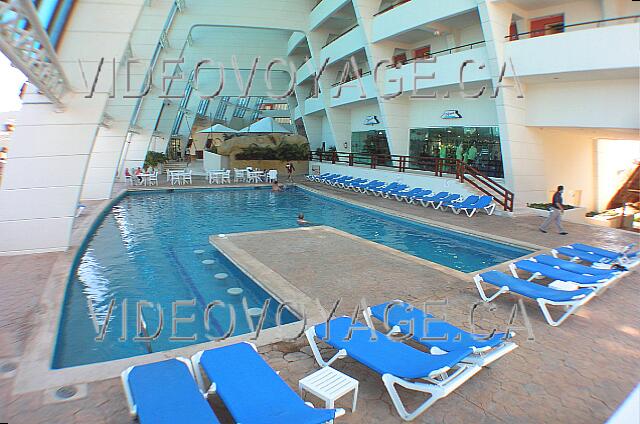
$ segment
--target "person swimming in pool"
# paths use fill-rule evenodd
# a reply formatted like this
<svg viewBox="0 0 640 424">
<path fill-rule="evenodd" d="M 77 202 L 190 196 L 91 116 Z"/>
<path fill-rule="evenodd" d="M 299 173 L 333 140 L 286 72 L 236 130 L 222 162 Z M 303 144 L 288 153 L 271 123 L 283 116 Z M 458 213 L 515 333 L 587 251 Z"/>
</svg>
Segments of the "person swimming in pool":
<svg viewBox="0 0 640 424">
<path fill-rule="evenodd" d="M 283 186 L 279 184 L 277 180 L 272 182 L 272 192 L 280 192 L 284 190 Z"/>
<path fill-rule="evenodd" d="M 303 213 L 299 213 L 298 215 L 297 222 L 299 226 L 308 226 L 312 225 L 310 222 L 306 221 Z"/>
</svg>

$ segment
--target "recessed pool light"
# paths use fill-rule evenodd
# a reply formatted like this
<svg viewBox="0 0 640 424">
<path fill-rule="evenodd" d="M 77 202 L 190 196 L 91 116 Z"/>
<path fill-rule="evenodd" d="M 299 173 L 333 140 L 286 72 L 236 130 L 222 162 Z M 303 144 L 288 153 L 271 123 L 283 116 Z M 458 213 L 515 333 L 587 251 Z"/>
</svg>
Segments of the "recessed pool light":
<svg viewBox="0 0 640 424">
<path fill-rule="evenodd" d="M 215 263 L 215 261 L 210 259 L 206 259 L 202 261 L 202 264 L 206 265 L 210 265 L 214 263 Z"/>
<path fill-rule="evenodd" d="M 205 251 L 201 249 L 197 249 L 193 251 L 193 253 L 199 255 L 199 254 L 203 254 L 204 252 Z"/>
<path fill-rule="evenodd" d="M 243 293 L 243 289 L 241 288 L 237 288 L 238 287 L 234 288 L 229 288 L 227 291 L 228 294 L 231 295 L 235 295 L 233 296 L 239 295 Z"/>
<path fill-rule="evenodd" d="M 228 274 L 224 273 L 218 273 L 214 275 L 214 279 L 215 278 L 219 280 L 222 280 L 228 278 Z"/>
</svg>

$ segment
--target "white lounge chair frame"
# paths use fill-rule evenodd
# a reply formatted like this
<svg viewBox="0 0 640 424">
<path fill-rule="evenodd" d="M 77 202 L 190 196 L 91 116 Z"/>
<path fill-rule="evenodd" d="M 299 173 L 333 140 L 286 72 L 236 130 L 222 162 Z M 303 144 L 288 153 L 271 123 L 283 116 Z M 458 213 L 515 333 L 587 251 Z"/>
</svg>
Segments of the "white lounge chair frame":
<svg viewBox="0 0 640 424">
<path fill-rule="evenodd" d="M 590 301 L 595 296 L 596 292 L 595 290 L 587 295 L 582 295 L 574 300 L 558 302 L 542 298 L 535 298 L 548 324 L 555 327 L 560 325 L 571 315 L 575 313 L 579 308 Z M 483 301 L 488 302 L 492 301 L 502 294 L 510 292 L 509 286 L 503 286 L 495 293 L 491 296 L 487 296 L 481 284 L 483 280 L 479 274 L 474 277 L 474 282 Z M 556 320 L 553 319 L 548 308 L 548 305 L 559 306 L 564 306 L 566 309 L 565 313 Z M 527 297 L 516 293 L 514 293 L 523 297 Z"/>
<path fill-rule="evenodd" d="M 137 418 L 137 407 L 134 402 L 129 383 L 129 375 L 136 366 L 130 366 L 125 370 L 121 374 L 121 379 L 127 402 L 130 415 L 133 419 Z M 198 387 L 201 387 L 198 381 L 198 377 L 194 370 L 194 369 L 190 360 L 186 358 L 182 357 L 176 357 L 175 359 L 185 364 L 191 374 L 196 380 Z M 200 390 L 204 397 L 207 397 L 205 393 L 201 390 Z M 137 366 L 145 366 L 143 364 Z"/>
<path fill-rule="evenodd" d="M 453 372 L 449 373 L 452 369 L 448 367 L 443 367 L 416 381 L 408 381 L 390 374 L 382 374 L 382 380 L 390 396 L 396 410 L 403 420 L 411 421 L 421 414 L 438 400 L 450 394 L 483 368 L 476 365 L 463 363 L 458 363 Z M 329 366 L 338 359 L 349 357 L 346 350 L 340 349 L 333 357 L 326 361 L 322 357 L 316 342 L 315 327 L 310 327 L 305 333 L 315 359 L 321 367 Z M 426 393 L 431 396 L 412 412 L 407 410 L 398 393 L 395 385 L 401 386 L 409 390 Z"/>
</svg>

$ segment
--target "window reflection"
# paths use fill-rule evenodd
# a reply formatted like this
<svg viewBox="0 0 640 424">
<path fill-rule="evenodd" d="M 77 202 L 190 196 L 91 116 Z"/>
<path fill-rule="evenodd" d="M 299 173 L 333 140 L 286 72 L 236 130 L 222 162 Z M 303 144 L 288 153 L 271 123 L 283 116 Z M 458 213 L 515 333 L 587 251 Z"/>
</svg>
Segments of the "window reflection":
<svg viewBox="0 0 640 424">
<path fill-rule="evenodd" d="M 418 128 L 410 130 L 410 157 L 435 157 L 461 160 L 473 166 L 482 172 L 492 177 L 502 178 L 504 175 L 503 170 L 499 131 L 497 127 L 440 127 L 436 128 Z"/>
</svg>

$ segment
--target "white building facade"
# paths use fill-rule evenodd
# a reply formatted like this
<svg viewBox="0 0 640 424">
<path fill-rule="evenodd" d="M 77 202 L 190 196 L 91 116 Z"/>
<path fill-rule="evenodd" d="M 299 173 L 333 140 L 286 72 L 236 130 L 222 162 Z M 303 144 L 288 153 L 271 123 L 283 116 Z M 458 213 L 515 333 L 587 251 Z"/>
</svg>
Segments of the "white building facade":
<svg viewBox="0 0 640 424">
<path fill-rule="evenodd" d="M 238 110 L 238 99 L 250 95 L 246 108 L 252 119 L 261 99 L 287 104 L 293 126 L 306 134 L 313 150 L 334 147 L 339 152 L 424 158 L 444 156 L 466 160 L 514 192 L 517 205 L 547 201 L 549 189 L 563 183 L 573 195 L 573 203 L 596 211 L 610 194 L 599 161 L 604 154 L 608 163 L 620 145 L 633 157 L 639 142 L 640 3 L 623 0 L 415 0 L 403 1 L 359 0 L 188 0 L 120 1 L 116 3 L 76 0 L 55 51 L 70 86 L 59 105 L 33 88 L 24 97 L 0 194 L 0 255 L 67 249 L 77 205 L 83 200 L 109 199 L 123 167 L 141 166 L 148 150 L 165 151 L 172 136 L 188 137 L 197 115 L 215 116 L 224 100 Z M 276 112 L 261 111 L 256 118 Z"/>
</svg>

